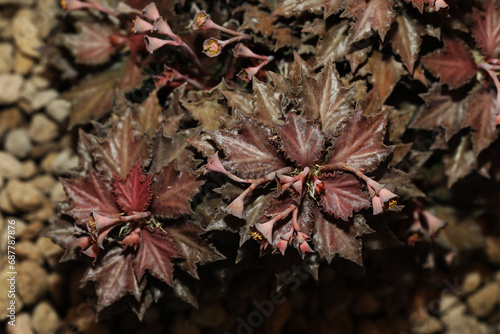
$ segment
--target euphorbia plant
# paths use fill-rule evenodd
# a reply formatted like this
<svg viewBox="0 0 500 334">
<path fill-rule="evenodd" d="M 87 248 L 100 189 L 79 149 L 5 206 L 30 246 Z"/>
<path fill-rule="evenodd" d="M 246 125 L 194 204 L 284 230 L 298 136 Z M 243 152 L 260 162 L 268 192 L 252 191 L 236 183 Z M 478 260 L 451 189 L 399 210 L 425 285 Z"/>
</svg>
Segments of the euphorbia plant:
<svg viewBox="0 0 500 334">
<path fill-rule="evenodd" d="M 197 265 L 214 261 L 224 257 L 198 235 L 203 231 L 190 218 L 191 211 L 190 202 L 204 183 L 180 161 L 170 161 L 175 158 L 160 154 L 158 146 L 163 141 L 169 142 L 170 136 L 163 135 L 172 125 L 165 123 L 157 123 L 158 119 L 152 118 L 135 123 L 129 111 L 120 117 L 103 140 L 89 134 L 81 133 L 81 149 L 86 167 L 85 176 L 68 179 L 60 179 L 70 203 L 46 235 L 67 249 L 68 258 L 87 257 L 91 263 L 83 281 L 95 281 L 99 312 L 128 294 L 134 297 L 130 304 L 141 319 L 152 299 L 147 295 L 154 292 L 156 301 L 163 292 L 153 284 L 156 279 L 172 287 L 174 283 L 174 265 L 178 265 L 192 276 L 197 277 Z M 141 106 L 146 114 L 152 114 L 159 106 L 152 96 Z M 150 130 L 159 129 L 153 141 L 135 128 L 146 124 Z M 64 215 L 74 219 L 74 227 L 64 222 Z M 161 144 L 162 149 L 168 148 L 166 144 Z M 178 149 L 182 149 L 182 144 L 176 144 Z"/>
<path fill-rule="evenodd" d="M 372 172 L 388 157 L 393 149 L 383 143 L 387 118 L 385 111 L 367 117 L 353 99 L 354 89 L 344 89 L 332 65 L 310 78 L 302 71 L 296 79 L 303 83 L 293 95 L 298 101 L 297 109 L 283 110 L 271 110 L 259 109 L 255 115 L 237 115 L 237 126 L 208 133 L 227 157 L 221 162 L 216 152 L 204 170 L 225 174 L 233 182 L 248 186 L 224 210 L 229 214 L 247 220 L 247 235 L 243 236 L 243 241 L 252 236 L 261 240 L 263 250 L 269 245 L 274 250 L 284 254 L 289 244 L 295 246 L 303 256 L 316 250 L 330 262 L 336 254 L 361 264 L 361 254 L 357 237 L 364 233 L 372 232 L 360 216 L 353 219 L 355 213 L 372 206 L 374 214 L 379 214 L 394 204 L 397 195 L 365 174 Z M 260 194 L 266 201 L 250 194 L 259 187 L 267 190 Z M 275 88 L 268 93 L 276 96 L 288 94 Z M 227 190 L 223 187 L 220 191 L 223 195 Z M 228 193 L 235 193 L 228 189 Z"/>
</svg>

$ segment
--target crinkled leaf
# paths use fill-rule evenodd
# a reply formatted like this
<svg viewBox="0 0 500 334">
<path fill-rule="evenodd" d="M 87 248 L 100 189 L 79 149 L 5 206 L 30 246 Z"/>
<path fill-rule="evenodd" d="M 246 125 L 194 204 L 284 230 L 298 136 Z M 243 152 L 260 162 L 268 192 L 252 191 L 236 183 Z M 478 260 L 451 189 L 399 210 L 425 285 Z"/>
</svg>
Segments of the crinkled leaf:
<svg viewBox="0 0 500 334">
<path fill-rule="evenodd" d="M 273 14 L 274 15 L 284 16 L 285 17 L 298 16 L 302 13 L 307 11 L 319 15 L 323 14 L 324 18 L 325 18 L 340 11 L 343 7 L 345 2 L 344 0 L 283 0 L 279 6 L 276 9 Z"/>
<path fill-rule="evenodd" d="M 154 135 L 157 132 L 161 125 L 163 120 L 162 108 L 159 103 L 157 95 L 155 91 L 154 91 L 138 106 L 133 114 L 133 118 L 138 127 L 138 130 L 142 133 L 146 133 L 148 130 L 150 136 Z"/>
<path fill-rule="evenodd" d="M 132 255 L 123 253 L 122 247 L 115 247 L 105 253 L 103 257 L 98 259 L 96 266 L 88 269 L 82 281 L 84 282 L 91 281 L 96 282 L 96 293 L 98 297 L 97 310 L 100 311 L 111 304 L 129 293 L 139 301 L 141 296 L 141 291 L 132 264 Z"/>
<path fill-rule="evenodd" d="M 115 177 L 113 180 L 113 189 L 117 203 L 123 212 L 127 214 L 133 214 L 133 212 L 142 212 L 147 210 L 150 204 L 152 198 L 151 181 L 152 175 L 147 176 L 143 170 L 141 160 L 138 160 L 137 162 L 129 172 L 125 179 Z"/>
<path fill-rule="evenodd" d="M 111 180 L 115 174 L 120 178 L 125 178 L 138 159 L 141 159 L 144 166 L 148 165 L 150 161 L 150 143 L 148 138 L 137 131 L 130 112 L 127 112 L 112 129 L 101 144 L 98 140 L 94 138 L 95 147 L 92 153 L 96 162 L 96 168 L 102 173 L 104 177 Z"/>
<path fill-rule="evenodd" d="M 47 237 L 51 239 L 54 243 L 65 249 L 65 254 L 61 257 L 60 262 L 63 262 L 71 260 L 75 260 L 79 258 L 78 256 L 79 246 L 75 241 L 74 236 L 75 229 L 74 224 L 68 221 L 63 219 L 59 213 L 58 215 L 51 218 L 49 222 L 49 226 L 42 231 L 40 235 L 42 237 Z"/>
<path fill-rule="evenodd" d="M 442 50 L 438 50 L 421 58 L 422 64 L 435 76 L 439 78 L 441 83 L 448 84 L 451 90 L 462 86 L 474 78 L 477 71 L 476 64 L 465 43 L 461 41 L 452 39 L 445 39 L 444 42 L 446 46 L 444 51 Z"/>
<path fill-rule="evenodd" d="M 152 150 L 154 158 L 151 165 L 150 173 L 155 173 L 161 170 L 161 168 L 169 163 L 174 162 L 177 169 L 194 169 L 198 162 L 194 160 L 194 156 L 192 151 L 188 150 L 189 144 L 187 141 L 199 135 L 202 127 L 197 128 L 191 129 L 179 132 L 171 136 L 167 136 L 164 131 L 160 130 L 155 136 L 153 140 L 153 148 Z"/>
<path fill-rule="evenodd" d="M 67 34 L 63 35 L 63 42 L 71 51 L 75 57 L 77 63 L 81 63 L 87 65 L 99 65 L 107 62 L 120 46 L 120 44 L 113 43 L 113 39 L 119 38 L 125 41 L 125 37 L 123 36 L 110 25 L 97 22 L 87 22 L 77 21 L 75 25 L 77 32 L 76 34 Z"/>
<path fill-rule="evenodd" d="M 177 171 L 172 162 L 166 166 L 162 168 L 160 172 L 154 174 L 153 181 L 153 200 L 151 206 L 151 212 L 156 215 L 168 218 L 176 218 L 182 215 L 191 213 L 190 203 L 194 196 L 199 190 L 204 181 L 198 179 L 194 173 L 187 171 Z"/>
<path fill-rule="evenodd" d="M 70 208 L 64 212 L 75 218 L 77 225 L 84 226 L 88 223 L 90 214 L 92 210 L 100 214 L 112 215 L 120 213 L 113 194 L 111 185 L 104 181 L 95 170 L 89 169 L 84 178 L 70 179 L 60 179 L 67 197 L 70 203 Z"/>
<path fill-rule="evenodd" d="M 362 242 L 358 237 L 364 234 L 373 232 L 365 222 L 364 218 L 360 215 L 356 215 L 351 221 L 347 222 L 334 219 L 332 217 L 322 214 L 317 208 L 314 210 L 315 224 L 314 232 L 312 237 L 315 244 L 315 250 L 330 263 L 333 258 L 337 255 L 342 258 L 344 258 L 362 266 Z"/>
<path fill-rule="evenodd" d="M 218 145 L 230 157 L 222 163 L 224 167 L 244 178 L 252 178 L 261 177 L 269 173 L 286 166 L 284 161 L 278 157 L 277 150 L 270 142 L 272 135 L 271 130 L 244 116 L 240 115 L 242 119 L 240 129 L 224 129 L 210 133 Z"/>
<path fill-rule="evenodd" d="M 418 114 L 409 127 L 430 130 L 434 130 L 441 126 L 445 131 L 445 138 L 447 142 L 456 132 L 461 129 L 466 113 L 466 99 L 462 98 L 467 94 L 461 90 L 459 91 L 450 91 L 443 86 L 439 85 L 435 85 L 427 93 L 420 95 L 426 103 L 420 109 Z"/>
<path fill-rule="evenodd" d="M 320 197 L 319 205 L 324 212 L 335 217 L 346 221 L 356 212 L 371 205 L 368 193 L 362 189 L 362 183 L 357 177 L 349 173 L 333 174 L 326 174 L 321 180 L 324 184 L 324 190 Z"/>
<path fill-rule="evenodd" d="M 197 266 L 225 259 L 225 257 L 215 249 L 216 248 L 198 236 L 204 231 L 196 225 L 186 221 L 181 224 L 165 228 L 171 234 L 179 248 L 180 253 L 186 259 L 178 264 L 181 268 L 192 276 L 198 279 Z"/>
<path fill-rule="evenodd" d="M 488 58 L 497 58 L 500 54 L 500 11 L 493 0 L 487 0 L 484 11 L 480 11 L 475 8 L 473 14 L 475 22 L 473 29 L 473 36 L 479 46 L 483 51 L 484 55 Z"/>
<path fill-rule="evenodd" d="M 253 97 L 255 112 L 254 119 L 265 125 L 270 125 L 274 123 L 282 123 L 281 119 L 283 115 L 282 110 L 281 95 L 279 91 L 267 84 L 260 81 L 254 77 L 252 84 L 253 92 Z"/>
<path fill-rule="evenodd" d="M 187 98 L 181 99 L 182 106 L 188 110 L 194 119 L 198 121 L 205 131 L 213 131 L 219 129 L 222 123 L 219 120 L 219 116 L 228 115 L 229 111 L 227 105 L 221 102 L 224 98 L 221 92 L 228 89 L 227 85 L 223 80 L 220 84 L 208 91 L 199 91 L 197 92 L 191 91 Z"/>
<path fill-rule="evenodd" d="M 174 269 L 173 260 L 177 258 L 184 258 L 178 247 L 173 237 L 169 234 L 164 232 L 157 228 L 153 230 L 149 228 L 142 228 L 140 235 L 140 241 L 138 250 L 133 262 L 138 281 L 141 281 L 143 276 L 146 272 L 147 269 L 151 275 L 166 283 L 170 286 L 173 286 L 173 277 Z"/>
<path fill-rule="evenodd" d="M 479 153 L 490 145 L 497 137 L 495 116 L 496 112 L 496 105 L 495 101 L 496 97 L 493 93 L 485 88 L 480 88 L 471 94 L 467 108 L 467 115 L 464 122 L 464 127 L 471 126 L 473 130 L 472 135 L 473 150 L 476 157 Z"/>
<path fill-rule="evenodd" d="M 324 148 L 325 139 L 323 134 L 317 124 L 312 124 L 303 116 L 290 112 L 287 116 L 284 126 L 278 127 L 277 131 L 280 141 L 280 149 L 284 151 L 286 156 L 293 162 L 302 167 L 311 166 L 315 164 Z"/>
<path fill-rule="evenodd" d="M 235 109 L 249 117 L 255 113 L 252 100 L 252 95 L 248 93 L 243 92 L 236 90 L 235 91 L 229 90 L 225 90 L 221 92 L 227 100 L 228 105 L 232 110 L 234 114 Z M 254 79 L 255 81 L 255 76 Z"/>
<path fill-rule="evenodd" d="M 423 13 L 424 7 L 427 6 L 433 6 L 435 0 L 404 0 L 408 3 L 410 3 L 422 13 Z"/>
<path fill-rule="evenodd" d="M 260 9 L 259 6 L 253 6 L 247 3 L 243 3 L 244 10 L 243 22 L 241 26 L 241 30 L 250 30 L 257 34 L 261 34 L 265 37 L 269 37 L 272 35 L 275 25 L 276 18 L 268 12 Z"/>
<path fill-rule="evenodd" d="M 355 20 L 349 32 L 349 43 L 352 44 L 370 37 L 373 31 L 377 32 L 382 40 L 383 41 L 387 32 L 388 32 L 396 16 L 396 12 L 393 9 L 395 3 L 391 0 L 372 0 L 368 1 L 362 0 L 349 0 L 345 12 L 341 15 L 352 18 Z"/>
<path fill-rule="evenodd" d="M 338 77 L 337 71 L 335 70 L 334 65 L 330 64 L 315 77 L 311 78 L 303 77 L 302 85 L 302 89 L 297 96 L 299 104 L 298 109 L 303 111 L 303 114 L 310 119 L 315 119 L 320 118 L 323 133 L 328 135 L 337 130 L 344 119 L 347 118 L 354 108 L 353 102 L 354 88 L 345 89 Z"/>
<path fill-rule="evenodd" d="M 346 125 L 336 139 L 332 150 L 329 157 L 328 163 L 337 163 L 346 162 L 350 165 L 360 168 L 364 168 L 366 172 L 372 171 L 392 152 L 392 148 L 384 145 L 383 141 L 386 129 L 387 113 L 383 112 L 370 116 L 364 116 L 359 109 L 354 115 L 349 118 Z"/>
<path fill-rule="evenodd" d="M 348 41 L 346 37 L 349 26 L 349 20 L 343 20 L 339 23 L 331 26 L 323 36 L 321 36 L 316 46 L 318 51 L 315 57 L 316 64 L 315 67 L 323 66 L 335 62 L 343 61 L 348 50 Z"/>
<path fill-rule="evenodd" d="M 425 31 L 424 26 L 417 20 L 404 13 L 397 16 L 393 25 L 389 33 L 388 38 L 394 52 L 395 53 L 400 56 L 403 63 L 412 75 L 414 70 L 414 65 L 418 57 L 422 41 L 422 37 Z"/>
<path fill-rule="evenodd" d="M 359 69 L 359 74 L 363 75 L 370 74 L 370 83 L 377 87 L 378 96 L 381 103 L 384 103 L 389 96 L 400 79 L 404 71 L 402 64 L 395 59 L 392 55 L 387 56 L 375 50 L 364 67 Z"/>
<path fill-rule="evenodd" d="M 119 83 L 122 78 L 123 70 L 123 64 L 118 63 L 112 66 L 109 70 L 103 71 L 98 74 L 89 76 L 83 80 L 62 96 L 72 102 L 72 112 L 70 116 L 69 126 L 70 128 L 76 125 L 87 123 L 91 120 L 98 120 L 108 113 L 111 109 L 115 92 L 114 89 Z"/>
</svg>

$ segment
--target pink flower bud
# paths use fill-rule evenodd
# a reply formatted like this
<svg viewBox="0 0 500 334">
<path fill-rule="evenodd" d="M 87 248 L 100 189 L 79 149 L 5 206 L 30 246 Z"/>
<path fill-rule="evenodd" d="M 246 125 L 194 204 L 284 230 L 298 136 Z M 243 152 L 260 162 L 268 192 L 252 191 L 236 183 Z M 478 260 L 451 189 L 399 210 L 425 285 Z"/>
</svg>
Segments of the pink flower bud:
<svg viewBox="0 0 500 334">
<path fill-rule="evenodd" d="M 259 56 L 252 51 L 247 47 L 241 43 L 239 43 L 232 49 L 233 55 L 236 58 L 256 58 L 260 59 L 261 56 Z"/>
<path fill-rule="evenodd" d="M 93 243 L 95 244 L 90 245 L 87 249 L 81 252 L 83 254 L 94 259 L 94 262 L 100 250 L 97 244 Z"/>
<path fill-rule="evenodd" d="M 139 245 L 140 239 L 140 227 L 138 227 L 134 229 L 134 231 L 127 236 L 121 241 L 120 240 L 120 244 L 124 246 L 124 248 L 131 247 L 133 247 L 135 251 L 136 250 L 138 245 Z"/>
<path fill-rule="evenodd" d="M 441 9 L 447 8 L 449 7 L 447 3 L 443 0 L 436 0 L 434 6 L 435 6 L 435 10 L 438 11 Z"/>
<path fill-rule="evenodd" d="M 244 202 L 243 199 L 245 198 L 240 195 L 228 205 L 225 209 L 226 212 L 230 214 L 239 218 L 244 219 Z"/>
<path fill-rule="evenodd" d="M 425 210 L 421 212 L 424 217 L 425 217 L 428 227 L 429 232 L 432 237 L 435 238 L 440 231 L 446 227 L 447 223 L 444 221 L 431 214 L 429 211 Z"/>
<path fill-rule="evenodd" d="M 299 247 L 302 254 L 302 258 L 303 260 L 307 252 L 314 253 L 314 251 L 305 240 L 304 242 L 300 243 L 300 245 Z"/>
<path fill-rule="evenodd" d="M 372 201 L 373 213 L 375 215 L 381 214 L 383 211 L 383 203 L 381 198 L 377 195 L 376 195 L 372 197 Z"/>
<path fill-rule="evenodd" d="M 379 192 L 379 195 L 383 203 L 389 202 L 390 201 L 394 199 L 400 197 L 387 189 L 386 188 L 382 188 Z"/>
<path fill-rule="evenodd" d="M 147 36 L 145 36 L 145 43 L 147 51 L 151 53 L 151 54 L 158 49 L 166 45 L 173 45 L 178 46 L 179 44 L 175 41 L 169 40 L 165 40 L 153 37 Z"/>
<path fill-rule="evenodd" d="M 152 32 L 153 30 L 153 25 L 148 22 L 144 20 L 139 17 L 135 17 L 137 18 L 134 21 L 134 23 L 133 32 L 137 34 L 140 33 L 148 32 Z"/>
<path fill-rule="evenodd" d="M 282 255 L 285 255 L 285 252 L 288 246 L 288 240 L 285 240 L 281 239 L 278 243 L 276 247 Z"/>
<path fill-rule="evenodd" d="M 272 241 L 272 236 L 273 228 L 275 221 L 275 219 L 272 219 L 267 222 L 259 224 L 256 224 L 256 228 L 269 243 L 273 242 Z"/>
<path fill-rule="evenodd" d="M 153 21 L 157 20 L 160 16 L 160 15 L 155 3 L 153 2 L 148 5 L 142 10 L 142 15 L 148 19 L 152 21 Z"/>
<path fill-rule="evenodd" d="M 209 171 L 223 173 L 223 174 L 227 174 L 227 172 L 223 166 L 222 165 L 220 160 L 218 156 L 218 152 L 216 152 L 214 156 L 211 158 L 206 167 L 204 173 L 204 175 L 208 173 Z"/>
<path fill-rule="evenodd" d="M 161 34 L 166 35 L 174 39 L 178 38 L 177 37 L 177 35 L 175 35 L 168 24 L 164 19 L 160 17 L 154 23 L 154 31 L 155 31 Z"/>
<path fill-rule="evenodd" d="M 93 241 L 91 237 L 89 236 L 82 236 L 84 237 L 74 238 L 77 244 L 80 248 L 82 251 L 86 249 L 93 244 Z"/>
</svg>

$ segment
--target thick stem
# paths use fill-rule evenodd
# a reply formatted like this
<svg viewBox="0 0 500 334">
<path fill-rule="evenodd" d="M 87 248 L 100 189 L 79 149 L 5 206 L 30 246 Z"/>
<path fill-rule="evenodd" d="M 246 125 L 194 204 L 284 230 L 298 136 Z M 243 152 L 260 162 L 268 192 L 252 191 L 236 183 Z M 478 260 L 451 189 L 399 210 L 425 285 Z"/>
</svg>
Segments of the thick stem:
<svg viewBox="0 0 500 334">
<path fill-rule="evenodd" d="M 199 59 L 195 53 L 188 44 L 181 40 L 182 42 L 180 45 L 187 53 L 191 58 L 195 64 L 198 69 L 199 69 L 201 73 L 204 73 L 204 69 Z"/>
</svg>

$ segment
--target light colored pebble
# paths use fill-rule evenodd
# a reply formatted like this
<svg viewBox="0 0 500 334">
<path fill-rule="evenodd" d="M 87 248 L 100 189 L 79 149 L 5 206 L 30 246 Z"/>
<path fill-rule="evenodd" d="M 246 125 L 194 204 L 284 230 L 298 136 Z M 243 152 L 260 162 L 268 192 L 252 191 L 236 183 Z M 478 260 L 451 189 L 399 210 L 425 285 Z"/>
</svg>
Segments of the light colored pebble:
<svg viewBox="0 0 500 334">
<path fill-rule="evenodd" d="M 30 240 L 37 238 L 40 233 L 44 228 L 44 224 L 41 221 L 37 220 L 32 220 L 34 221 L 30 221 L 29 225 L 27 225 L 22 236 L 24 238 Z"/>
<path fill-rule="evenodd" d="M 35 186 L 35 187 L 41 191 L 46 194 L 49 194 L 56 181 L 52 175 L 48 174 L 41 174 L 37 176 L 30 182 Z"/>
<path fill-rule="evenodd" d="M 32 242 L 28 240 L 22 240 L 16 243 L 16 257 L 17 255 L 20 260 L 31 260 L 40 264 L 42 264 L 44 259 L 37 245 Z"/>
<path fill-rule="evenodd" d="M 8 179 L 15 178 L 19 178 L 22 174 L 22 164 L 11 152 L 0 151 L 0 176 L 4 177 Z"/>
<path fill-rule="evenodd" d="M 36 164 L 33 160 L 26 160 L 28 161 L 24 161 L 22 167 L 22 171 L 21 178 L 24 179 L 29 179 L 33 177 L 38 171 L 38 168 Z"/>
<path fill-rule="evenodd" d="M 33 313 L 33 317 L 32 321 L 33 323 L 33 327 L 37 334 L 53 334 L 57 332 L 59 325 L 60 321 L 59 317 L 57 313 L 52 306 L 48 301 L 42 301 L 34 308 Z"/>
<path fill-rule="evenodd" d="M 10 107 L 12 108 L 8 108 L 1 110 L 0 111 L 0 137 L 4 135 L 7 131 L 20 125 L 23 119 L 22 113 L 19 109 L 15 107 Z"/>
<path fill-rule="evenodd" d="M 17 290 L 23 302 L 27 305 L 32 305 L 41 299 L 46 292 L 47 288 L 47 272 L 37 262 L 26 260 L 28 261 L 23 261 L 17 264 Z"/>
<path fill-rule="evenodd" d="M 13 205 L 6 191 L 4 190 L 0 192 L 0 210 L 5 213 L 10 214 L 14 214 L 18 211 L 17 210 Z"/>
<path fill-rule="evenodd" d="M 31 138 L 34 142 L 39 143 L 46 142 L 55 139 L 58 135 L 58 127 L 56 123 L 55 123 L 43 114 L 39 113 L 34 115 L 32 119 L 30 124 L 29 133 Z"/>
<path fill-rule="evenodd" d="M 497 282 L 493 282 L 486 285 L 467 299 L 467 303 L 472 313 L 479 317 L 484 317 L 491 313 L 495 306 L 499 302 L 500 288 Z"/>
<path fill-rule="evenodd" d="M 61 182 L 57 181 L 56 181 L 55 185 L 52 188 L 50 194 L 50 198 L 52 201 L 59 202 L 63 202 L 67 200 L 66 194 L 63 187 Z"/>
<path fill-rule="evenodd" d="M 12 104 L 18 101 L 20 97 L 22 85 L 23 85 L 23 79 L 21 75 L 17 74 L 0 74 L 0 105 L 5 105 Z"/>
<path fill-rule="evenodd" d="M 21 52 L 16 52 L 14 59 L 14 66 L 15 72 L 24 75 L 29 74 L 35 64 L 35 62 L 32 58 L 25 55 Z"/>
<path fill-rule="evenodd" d="M 44 197 L 42 193 L 32 184 L 28 182 L 23 182 L 15 179 L 8 181 L 5 191 L 13 206 L 18 210 L 22 212 L 28 212 L 33 211 L 40 208 L 44 201 Z"/>
<path fill-rule="evenodd" d="M 48 199 L 44 198 L 43 202 L 40 208 L 32 211 L 23 215 L 22 217 L 27 220 L 29 221 L 38 220 L 42 220 L 42 221 L 50 219 L 55 213 L 55 211 L 53 203 Z"/>
<path fill-rule="evenodd" d="M 47 105 L 46 110 L 47 114 L 55 120 L 60 123 L 64 122 L 69 116 L 71 111 L 71 102 L 61 99 L 54 99 Z"/>
<path fill-rule="evenodd" d="M 34 110 L 37 110 L 42 108 L 46 106 L 52 101 L 56 99 L 59 95 L 59 93 L 54 89 L 46 89 L 48 90 L 37 91 L 31 100 L 31 103 Z"/>
<path fill-rule="evenodd" d="M 16 316 L 16 326 L 7 326 L 7 333 L 10 334 L 33 334 L 31 314 L 24 312 L 17 315 Z"/>
<path fill-rule="evenodd" d="M 32 146 L 29 135 L 27 130 L 23 128 L 15 128 L 10 131 L 7 134 L 4 145 L 5 149 L 11 153 L 19 158 L 23 159 L 27 157 L 30 153 L 32 149 Z"/>
<path fill-rule="evenodd" d="M 38 237 L 36 244 L 38 248 L 42 254 L 49 264 L 50 267 L 54 267 L 59 261 L 65 250 L 58 245 L 52 242 L 51 238 L 43 237 Z"/>
<path fill-rule="evenodd" d="M 14 54 L 12 45 L 9 43 L 0 43 L 0 74 L 8 73 L 11 72 L 13 65 L 13 54 Z"/>
<path fill-rule="evenodd" d="M 38 37 L 38 29 L 34 17 L 34 11 L 27 8 L 20 8 L 12 20 L 12 33 L 16 46 L 25 54 L 38 59 L 40 56 L 40 50 L 43 44 L 42 40 Z"/>
</svg>

